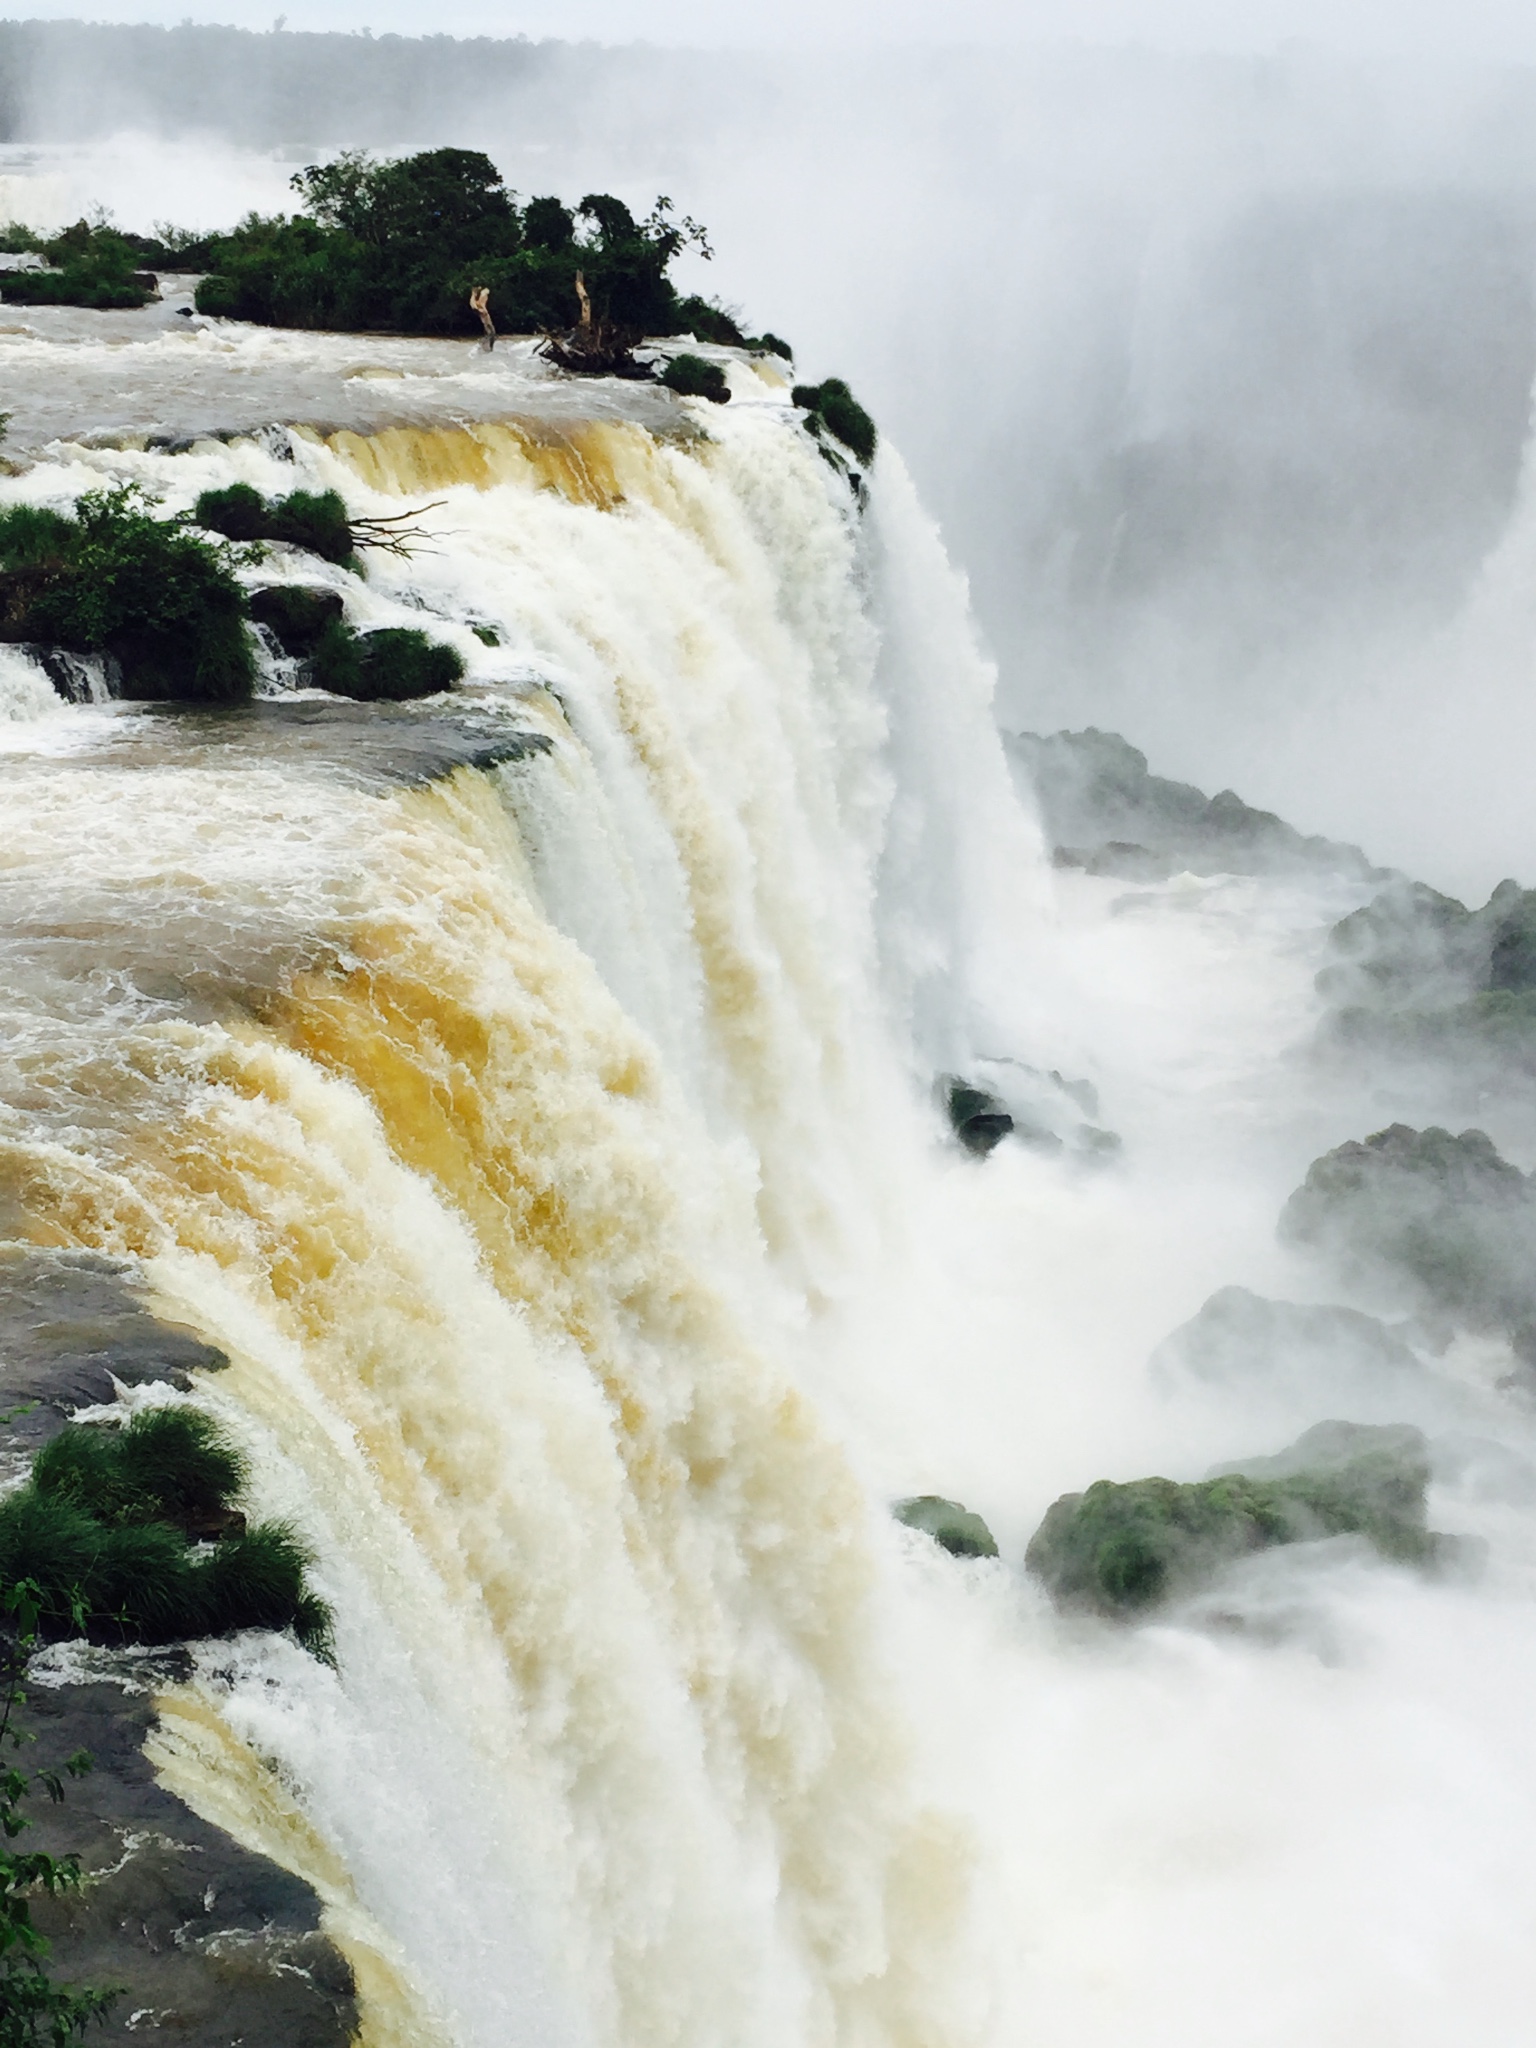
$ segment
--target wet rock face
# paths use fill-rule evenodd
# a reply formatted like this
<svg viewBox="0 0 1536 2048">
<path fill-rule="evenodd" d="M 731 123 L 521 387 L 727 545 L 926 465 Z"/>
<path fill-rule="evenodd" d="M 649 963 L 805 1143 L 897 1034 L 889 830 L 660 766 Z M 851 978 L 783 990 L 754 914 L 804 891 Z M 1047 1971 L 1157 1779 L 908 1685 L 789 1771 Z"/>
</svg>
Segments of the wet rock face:
<svg viewBox="0 0 1536 2048">
<path fill-rule="evenodd" d="M 1419 1360 L 1405 1342 L 1378 1319 L 1348 1307 L 1269 1300 L 1235 1285 L 1211 1295 L 1194 1318 L 1168 1336 L 1149 1361 L 1154 1375 L 1164 1382 L 1191 1380 L 1242 1390 L 1270 1385 L 1288 1388 L 1387 1386 L 1419 1371 Z"/>
<path fill-rule="evenodd" d="M 1397 1287 L 1410 1305 L 1449 1332 L 1459 1329 L 1504 1334 L 1526 1364 L 1536 1365 L 1536 1189 L 1523 1173 L 1503 1159 L 1485 1133 L 1394 1125 L 1361 1141 L 1347 1143 L 1315 1161 L 1281 1215 L 1281 1240 L 1321 1252 L 1346 1276 Z"/>
<path fill-rule="evenodd" d="M 1318 976 L 1318 988 L 1332 1003 L 1326 1038 L 1343 1050 L 1466 1063 L 1529 1075 L 1536 1073 L 1536 893 L 1508 880 L 1499 884 L 1483 907 L 1474 911 L 1422 884 L 1399 879 L 1334 927 L 1330 935 L 1331 961 Z"/>
<path fill-rule="evenodd" d="M 966 1150 L 977 1156 L 985 1157 L 1014 1130 L 1014 1119 L 1002 1099 L 990 1091 L 952 1077 L 943 1084 L 946 1110 L 955 1133 Z"/>
<path fill-rule="evenodd" d="M 1046 1586 L 1057 1606 L 1128 1620 L 1200 1589 L 1226 1567 L 1260 1551 L 1345 1534 L 1363 1535 L 1385 1558 L 1423 1566 L 1440 1560 L 1447 1542 L 1426 1528 L 1425 1494 L 1431 1470 L 1427 1441 L 1416 1427 L 1322 1423 L 1275 1456 L 1252 1457 L 1201 1482 L 1179 1483 L 1158 1476 L 1126 1483 L 1103 1481 L 1054 1502 L 1028 1546 L 1026 1568 Z"/>
<path fill-rule="evenodd" d="M 1090 728 L 1080 732 L 1011 735 L 1005 740 L 1016 775 L 1028 783 L 1037 801 L 1059 865 L 1135 881 L 1159 881 L 1177 873 L 1280 874 L 1322 870 L 1368 878 L 1381 876 L 1355 847 L 1300 834 L 1274 814 L 1252 808 L 1229 789 L 1209 798 L 1195 787 L 1151 774 L 1145 755 L 1119 735 Z"/>
<path fill-rule="evenodd" d="M 153 1691 L 187 1674 L 186 1653 L 74 1651 L 46 1653 L 28 1677 L 20 1725 L 36 1737 L 19 1759 L 27 1771 L 53 1766 L 83 1747 L 95 1760 L 89 1777 L 69 1782 L 62 1806 L 34 1798 L 26 1844 L 59 1855 L 77 1853 L 89 1881 L 80 1894 L 37 1903 L 33 1917 L 54 1945 L 50 1969 L 62 1983 L 125 1989 L 105 2026 L 91 2030 L 91 2041 L 166 2038 L 198 2048 L 346 2048 L 357 2023 L 350 1969 L 320 1928 L 320 1905 L 311 1888 L 202 1820 L 156 1783 L 142 1747 L 154 1719 Z M 87 1252 L 0 1246 L 0 1473 L 19 1479 L 42 1444 L 59 1434 L 76 1409 L 112 1402 L 117 1386 L 163 1381 L 186 1390 L 193 1375 L 228 1363 L 224 1353 L 146 1309 L 133 1263 Z M 61 1656 L 108 1675 L 55 1684 Z"/>
<path fill-rule="evenodd" d="M 894 1517 L 905 1526 L 920 1530 L 951 1555 L 959 1557 L 997 1557 L 997 1545 L 984 1519 L 957 1502 L 938 1496 L 926 1495 L 906 1499 L 894 1504 Z"/>
<path fill-rule="evenodd" d="M 162 1380 L 186 1391 L 193 1371 L 217 1370 L 228 1364 L 225 1354 L 199 1339 L 192 1331 L 154 1316 L 143 1306 L 131 1263 L 84 1251 L 35 1249 L 0 1245 L 0 1430 L 0 1451 L 29 1454 L 60 1431 L 74 1410 L 114 1400 L 114 1381 L 128 1386 Z"/>
<path fill-rule="evenodd" d="M 26 1753 L 27 1766 L 56 1765 L 78 1748 L 90 1750 L 96 1767 L 86 1779 L 69 1783 L 63 1805 L 36 1807 L 29 1843 L 56 1854 L 78 1853 L 87 1881 L 80 1894 L 38 1904 L 34 1920 L 52 1942 L 51 1974 L 69 1984 L 123 1987 L 107 2023 L 90 2034 L 91 2041 L 170 2039 L 189 2048 L 347 2048 L 358 2021 L 349 1965 L 320 1929 L 320 1904 L 310 1887 L 194 1815 L 180 1800 L 157 1785 L 141 1749 L 155 1717 L 151 1695 L 104 1682 L 29 1685 L 24 1721 L 38 1740 Z M 176 1677 L 174 1655 L 157 1668 L 140 1664 L 137 1680 Z"/>
</svg>

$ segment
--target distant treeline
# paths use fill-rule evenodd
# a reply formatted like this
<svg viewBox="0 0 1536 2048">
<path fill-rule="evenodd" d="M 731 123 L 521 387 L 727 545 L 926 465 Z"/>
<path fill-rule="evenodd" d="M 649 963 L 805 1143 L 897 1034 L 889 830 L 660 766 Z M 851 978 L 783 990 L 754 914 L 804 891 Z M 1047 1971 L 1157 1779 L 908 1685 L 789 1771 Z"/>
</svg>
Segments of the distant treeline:
<svg viewBox="0 0 1536 2048">
<path fill-rule="evenodd" d="M 76 140 L 114 128 L 141 127 L 172 137 L 214 133 L 248 146 L 350 141 L 385 146 L 441 131 L 452 115 L 513 94 L 540 99 L 547 108 L 584 92 L 612 67 L 628 72 L 647 56 L 588 45 L 507 39 L 265 31 L 189 24 L 175 28 L 62 21 L 0 21 L 0 142 Z"/>
</svg>

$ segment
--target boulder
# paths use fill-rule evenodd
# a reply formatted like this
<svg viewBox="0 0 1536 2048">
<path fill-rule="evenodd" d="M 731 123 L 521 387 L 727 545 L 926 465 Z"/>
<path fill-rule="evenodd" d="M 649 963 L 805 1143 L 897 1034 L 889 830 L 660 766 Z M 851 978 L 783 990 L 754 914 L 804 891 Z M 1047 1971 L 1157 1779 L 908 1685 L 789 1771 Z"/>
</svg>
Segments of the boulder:
<svg viewBox="0 0 1536 2048">
<path fill-rule="evenodd" d="M 1456 1135 L 1436 1126 L 1421 1131 L 1397 1123 L 1360 1141 L 1349 1142 L 1316 1160 L 1281 1214 L 1281 1240 L 1321 1252 L 1346 1276 L 1396 1288 L 1410 1306 L 1450 1331 L 1457 1329 L 1504 1334 L 1524 1361 L 1536 1365 L 1536 1188 L 1520 1170 L 1502 1158 L 1486 1134 L 1473 1128 Z"/>
<path fill-rule="evenodd" d="M 997 1546 L 984 1519 L 957 1502 L 938 1496 L 925 1495 L 897 1501 L 892 1511 L 896 1519 L 904 1525 L 924 1532 L 946 1551 L 957 1557 L 997 1557 Z"/>
<path fill-rule="evenodd" d="M 1252 1388 L 1260 1386 L 1350 1387 L 1387 1385 L 1418 1369 L 1419 1361 L 1406 1344 L 1378 1319 L 1348 1307 L 1269 1300 L 1239 1286 L 1228 1286 L 1209 1298 L 1194 1318 L 1173 1332 L 1155 1351 L 1150 1362 L 1154 1374 L 1162 1380 L 1192 1379 L 1215 1385 Z"/>
<path fill-rule="evenodd" d="M 249 609 L 252 619 L 272 633 L 286 656 L 302 659 L 313 654 L 329 624 L 341 622 L 344 609 L 341 593 L 328 588 L 291 584 L 278 584 L 255 589 L 250 593 Z"/>
<path fill-rule="evenodd" d="M 1014 1119 L 1002 1099 L 990 1091 L 955 1077 L 946 1077 L 941 1084 L 945 1106 L 952 1127 L 963 1146 L 975 1156 L 986 1157 L 1014 1128 Z"/>
<path fill-rule="evenodd" d="M 1345 1534 L 1363 1535 L 1386 1559 L 1428 1565 L 1443 1554 L 1445 1541 L 1425 1527 L 1425 1490 L 1431 1473 L 1427 1442 L 1417 1428 L 1322 1423 L 1274 1457 L 1255 1457 L 1194 1484 L 1154 1477 L 1126 1483 L 1099 1481 L 1082 1493 L 1062 1496 L 1048 1510 L 1026 1551 L 1026 1566 L 1063 1609 L 1089 1611 L 1115 1620 L 1132 1618 L 1197 1590 L 1225 1567 L 1262 1550 Z"/>
</svg>

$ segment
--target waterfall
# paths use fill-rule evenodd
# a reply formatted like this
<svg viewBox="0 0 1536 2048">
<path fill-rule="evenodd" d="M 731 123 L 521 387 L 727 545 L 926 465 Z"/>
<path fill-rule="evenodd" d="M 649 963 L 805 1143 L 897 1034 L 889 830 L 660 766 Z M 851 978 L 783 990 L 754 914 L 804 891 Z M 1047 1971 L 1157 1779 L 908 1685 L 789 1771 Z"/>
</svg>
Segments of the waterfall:
<svg viewBox="0 0 1536 2048">
<path fill-rule="evenodd" d="M 822 1391 L 841 1312 L 911 1228 L 909 1194 L 936 1139 L 930 1069 L 974 1046 L 1041 901 L 1039 836 L 1016 812 L 959 586 L 890 454 L 863 511 L 778 402 L 758 401 L 669 437 L 621 420 L 304 433 L 166 452 L 64 450 L 4 489 L 60 503 L 103 472 L 140 480 L 176 511 L 212 484 L 338 488 L 364 514 L 431 497 L 428 550 L 336 583 L 360 624 L 427 624 L 470 664 L 461 697 L 388 716 L 263 725 L 99 705 L 62 712 L 22 655 L 4 654 L 7 970 L 0 978 L 0 1213 L 8 1235 L 138 1259 L 157 1306 L 217 1342 L 233 1362 L 197 1392 L 252 1452 L 256 1510 L 295 1522 L 338 1619 L 335 1671 L 270 1637 L 204 1646 L 192 1682 L 165 1696 L 152 1758 L 191 1805 L 310 1878 L 358 1975 L 369 2044 L 938 2048 L 964 2035 L 969 1837 L 931 1798 L 892 1684 L 895 1538 Z M 392 740 L 446 720 L 460 736 L 537 733 L 546 751 L 413 780 L 390 761 Z M 263 578 L 317 571 L 279 557 Z"/>
</svg>

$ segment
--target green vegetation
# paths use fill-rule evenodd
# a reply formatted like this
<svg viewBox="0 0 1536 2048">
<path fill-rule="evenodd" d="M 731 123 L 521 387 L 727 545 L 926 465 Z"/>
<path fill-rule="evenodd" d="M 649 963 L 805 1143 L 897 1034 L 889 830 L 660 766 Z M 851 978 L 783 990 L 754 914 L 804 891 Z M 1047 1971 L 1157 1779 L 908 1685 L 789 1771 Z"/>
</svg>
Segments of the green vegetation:
<svg viewBox="0 0 1536 2048">
<path fill-rule="evenodd" d="M 1433 1561 L 1443 1542 L 1425 1527 L 1425 1493 L 1430 1471 L 1424 1439 L 1416 1429 L 1320 1424 L 1278 1457 L 1249 1460 L 1245 1469 L 1187 1485 L 1156 1477 L 1123 1484 L 1103 1481 L 1057 1500 L 1048 1511 L 1026 1552 L 1026 1567 L 1046 1584 L 1057 1604 L 1123 1619 L 1191 1589 L 1225 1565 L 1267 1548 L 1346 1533 L 1363 1535 L 1387 1558 L 1419 1565 Z"/>
<path fill-rule="evenodd" d="M 833 377 L 816 386 L 796 385 L 792 393 L 793 404 L 806 414 L 805 424 L 823 445 L 823 449 L 836 463 L 837 459 L 826 447 L 827 436 L 839 442 L 866 470 L 874 458 L 879 437 L 874 422 L 854 398 L 847 384 Z"/>
<path fill-rule="evenodd" d="M 0 245 L 9 253 L 42 253 L 53 268 L 0 273 L 0 296 L 7 304 L 66 305 L 104 310 L 140 307 L 158 295 L 155 279 L 141 268 L 140 244 L 110 227 L 81 220 L 47 241 L 14 223 L 0 235 Z"/>
<path fill-rule="evenodd" d="M 998 1556 L 997 1544 L 983 1518 L 958 1503 L 939 1496 L 926 1495 L 897 1501 L 892 1510 L 895 1519 L 904 1525 L 922 1531 L 951 1555 L 968 1558 Z"/>
<path fill-rule="evenodd" d="M 191 514 L 196 525 L 242 543 L 278 541 L 304 548 L 335 564 L 360 572 L 356 551 L 359 543 L 341 495 L 333 490 L 321 493 L 297 491 L 277 499 L 266 499 L 250 485 L 238 483 L 225 488 L 201 493 Z"/>
<path fill-rule="evenodd" d="M 701 397 L 717 403 L 726 403 L 730 396 L 727 379 L 721 366 L 691 353 L 680 353 L 669 361 L 659 375 L 659 381 L 680 396 Z"/>
<path fill-rule="evenodd" d="M 140 489 L 126 486 L 85 495 L 71 516 L 24 504 L 0 510 L 0 641 L 43 641 L 81 653 L 108 653 L 121 664 L 124 697 L 204 704 L 234 703 L 249 697 L 254 678 L 253 657 L 244 625 L 246 605 L 228 550 L 199 538 L 180 524 L 154 518 Z"/>
<path fill-rule="evenodd" d="M 119 1430 L 72 1423 L 37 1455 L 28 1484 L 0 1501 L 0 1583 L 28 1582 L 42 1633 L 119 1643 L 158 1642 L 258 1628 L 291 1628 L 304 1646 L 322 1657 L 330 1655 L 330 1610 L 307 1586 L 308 1553 L 286 1524 L 247 1527 L 233 1504 L 247 1477 L 244 1459 L 206 1416 L 189 1408 L 145 1410 Z"/>
<path fill-rule="evenodd" d="M 356 150 L 303 170 L 291 181 L 303 204 L 295 216 L 249 217 L 230 234 L 212 238 L 208 251 L 211 272 L 198 288 L 197 308 L 208 314 L 292 327 L 470 335 L 480 331 L 467 297 L 477 285 L 489 288 L 491 313 L 500 331 L 554 333 L 583 326 L 582 291 L 587 297 L 588 337 L 626 348 L 645 335 L 732 327 L 730 317 L 704 300 L 680 298 L 667 273 L 675 257 L 690 245 L 709 255 L 705 232 L 662 197 L 643 221 L 613 195 L 589 194 L 573 209 L 550 195 L 519 204 L 487 156 L 449 147 L 381 163 Z"/>
<path fill-rule="evenodd" d="M 363 702 L 399 702 L 430 695 L 452 688 L 464 675 L 464 661 L 454 648 L 434 641 L 417 629 L 385 628 L 359 634 L 338 619 L 325 627 L 306 666 L 306 677 L 314 686 Z"/>
<path fill-rule="evenodd" d="M 46 1969 L 50 1943 L 31 1923 L 31 1904 L 38 1897 L 78 1891 L 83 1880 L 77 1855 L 56 1857 L 12 1846 L 33 1823 L 24 1808 L 40 1788 L 56 1804 L 64 1799 L 64 1778 L 80 1779 L 91 1770 L 91 1756 L 81 1750 L 65 1760 L 59 1770 L 45 1769 L 29 1774 L 14 1766 L 0 1769 L 0 2048 L 62 2048 L 105 2019 L 120 1993 L 115 1990 L 73 1990 L 55 1983 Z M 28 1580 L 10 1581 L 0 1602 L 11 1623 L 0 1640 L 0 1684 L 5 1698 L 0 1716 L 0 1750 L 17 1751 L 33 1739 L 16 1721 L 26 1696 L 22 1684 L 27 1662 L 37 1640 L 38 1588 Z"/>
<path fill-rule="evenodd" d="M 275 585 L 256 589 L 249 595 L 248 606 L 251 618 L 274 634 L 286 655 L 303 659 L 314 653 L 327 628 L 343 618 L 343 603 L 339 591 L 295 585 Z"/>
</svg>

